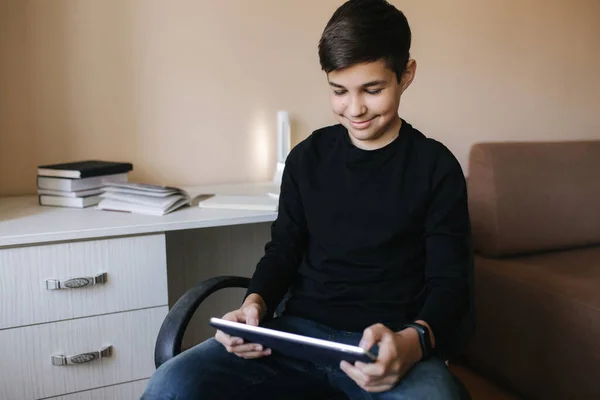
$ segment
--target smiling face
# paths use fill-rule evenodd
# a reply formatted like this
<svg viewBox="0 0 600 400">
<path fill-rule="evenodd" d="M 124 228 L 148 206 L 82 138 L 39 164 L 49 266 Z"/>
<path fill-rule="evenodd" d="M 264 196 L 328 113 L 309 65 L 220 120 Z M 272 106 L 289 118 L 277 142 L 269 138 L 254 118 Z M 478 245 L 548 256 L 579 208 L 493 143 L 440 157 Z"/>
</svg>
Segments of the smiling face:
<svg viewBox="0 0 600 400">
<path fill-rule="evenodd" d="M 393 141 L 399 133 L 401 122 L 398 111 L 401 95 L 412 82 L 416 68 L 415 60 L 410 60 L 399 82 L 395 73 L 387 66 L 382 59 L 371 63 L 356 64 L 346 68 L 329 72 L 327 76 L 331 90 L 330 100 L 333 112 L 340 123 L 347 128 L 352 142 L 356 147 L 367 150 L 372 150 L 383 147 Z"/>
</svg>

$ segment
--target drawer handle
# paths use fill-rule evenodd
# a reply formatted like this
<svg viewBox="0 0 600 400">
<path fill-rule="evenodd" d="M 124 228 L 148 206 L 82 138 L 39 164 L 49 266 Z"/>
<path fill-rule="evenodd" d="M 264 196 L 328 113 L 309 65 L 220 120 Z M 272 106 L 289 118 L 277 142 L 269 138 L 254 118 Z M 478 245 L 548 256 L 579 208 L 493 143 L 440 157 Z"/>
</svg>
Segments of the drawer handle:
<svg viewBox="0 0 600 400">
<path fill-rule="evenodd" d="M 75 289 L 93 285 L 102 284 L 107 283 L 107 273 L 105 272 L 93 277 L 84 277 L 74 278 L 62 281 L 61 280 L 49 279 L 45 280 L 47 290 L 71 289 Z"/>
<path fill-rule="evenodd" d="M 51 362 L 53 366 L 75 365 L 87 363 L 95 360 L 104 358 L 112 356 L 112 345 L 104 346 L 100 351 L 94 352 L 84 353 L 71 356 L 59 355 L 51 355 Z"/>
</svg>

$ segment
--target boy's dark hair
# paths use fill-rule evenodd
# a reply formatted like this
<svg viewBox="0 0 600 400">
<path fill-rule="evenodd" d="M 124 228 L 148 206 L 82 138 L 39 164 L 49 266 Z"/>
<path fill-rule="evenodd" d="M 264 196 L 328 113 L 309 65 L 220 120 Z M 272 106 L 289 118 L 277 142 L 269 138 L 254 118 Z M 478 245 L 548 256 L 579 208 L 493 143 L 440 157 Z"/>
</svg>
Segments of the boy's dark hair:
<svg viewBox="0 0 600 400">
<path fill-rule="evenodd" d="M 319 43 L 319 56 L 322 69 L 327 73 L 361 63 L 372 62 L 382 59 L 390 69 L 396 73 L 399 83 L 409 59 L 411 42 L 411 31 L 407 20 L 404 14 L 385 0 L 349 0 L 337 9 L 325 27 Z"/>
</svg>

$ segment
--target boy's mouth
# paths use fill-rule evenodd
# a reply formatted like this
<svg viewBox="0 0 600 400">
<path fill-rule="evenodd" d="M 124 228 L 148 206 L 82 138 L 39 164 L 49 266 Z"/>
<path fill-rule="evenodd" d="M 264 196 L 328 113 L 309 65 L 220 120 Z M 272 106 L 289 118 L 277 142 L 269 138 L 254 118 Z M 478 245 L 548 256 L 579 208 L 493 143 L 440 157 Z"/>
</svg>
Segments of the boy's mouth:
<svg viewBox="0 0 600 400">
<path fill-rule="evenodd" d="M 352 127 L 359 130 L 368 128 L 371 124 L 375 118 L 376 117 L 374 117 L 367 120 L 359 121 L 355 121 L 348 119 Z"/>
</svg>

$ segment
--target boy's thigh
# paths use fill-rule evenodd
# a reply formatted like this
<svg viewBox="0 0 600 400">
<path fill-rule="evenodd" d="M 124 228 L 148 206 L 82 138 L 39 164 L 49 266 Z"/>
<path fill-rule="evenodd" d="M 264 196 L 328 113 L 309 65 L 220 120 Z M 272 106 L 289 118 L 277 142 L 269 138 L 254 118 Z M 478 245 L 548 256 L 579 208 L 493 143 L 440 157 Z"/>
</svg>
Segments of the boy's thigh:
<svg viewBox="0 0 600 400">
<path fill-rule="evenodd" d="M 431 357 L 430 359 L 421 362 L 414 366 L 412 370 L 400 381 L 399 385 L 389 392 L 389 397 L 384 396 L 375 398 L 384 400 L 399 399 L 418 399 L 463 400 L 461 394 L 461 384 L 448 368 L 444 361 L 436 357 Z"/>
<path fill-rule="evenodd" d="M 159 399 L 163 400 L 193 398 L 208 398 L 212 399 L 227 398 L 246 388 L 282 374 L 299 373 L 314 374 L 316 368 L 310 363 L 297 360 L 274 354 L 259 359 L 247 360 L 230 353 L 216 339 L 212 338 L 180 354 L 162 365 L 152 376 L 144 394 L 141 400 L 150 400 Z M 295 330 L 298 321 L 283 321 L 271 321 L 270 327 L 276 328 L 280 326 L 286 330 Z"/>
</svg>

